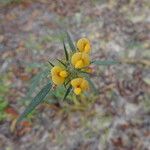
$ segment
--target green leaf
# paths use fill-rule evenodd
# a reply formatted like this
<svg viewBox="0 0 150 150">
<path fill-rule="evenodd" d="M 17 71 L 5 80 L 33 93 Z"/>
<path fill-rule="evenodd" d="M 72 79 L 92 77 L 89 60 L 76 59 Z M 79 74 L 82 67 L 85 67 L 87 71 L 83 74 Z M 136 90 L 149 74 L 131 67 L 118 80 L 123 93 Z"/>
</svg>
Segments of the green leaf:
<svg viewBox="0 0 150 150">
<path fill-rule="evenodd" d="M 64 96 L 63 100 L 67 97 L 70 92 L 71 92 L 72 86 L 70 85 L 67 90 Z"/>
<path fill-rule="evenodd" d="M 41 90 L 35 97 L 35 98 L 32 99 L 32 100 L 25 110 L 20 116 L 17 121 L 18 122 L 22 121 L 25 117 L 33 111 L 39 104 L 43 102 L 45 97 L 48 93 L 50 90 L 52 86 L 51 83 L 48 83 L 48 84 L 44 86 Z"/>
<path fill-rule="evenodd" d="M 113 65 L 121 63 L 119 61 L 109 60 L 98 60 L 91 62 L 96 65 Z"/>
<path fill-rule="evenodd" d="M 6 100 L 2 100 L 1 102 L 0 100 L 0 113 L 2 111 L 7 107 L 8 103 Z"/>
<path fill-rule="evenodd" d="M 64 40 L 63 41 L 63 45 L 65 53 L 66 61 L 70 60 L 69 59 L 68 50 L 67 52 L 66 46 Z"/>
<path fill-rule="evenodd" d="M 0 121 L 2 121 L 6 120 L 7 116 L 7 114 L 3 112 L 1 112 L 0 115 Z"/>
<path fill-rule="evenodd" d="M 63 66 L 67 67 L 66 64 L 59 59 L 57 59 Z"/>
<path fill-rule="evenodd" d="M 41 68 L 45 66 L 45 64 L 43 63 L 39 63 L 35 62 L 37 63 L 32 63 L 24 62 L 25 65 L 27 65 L 27 67 L 32 69 L 33 68 Z"/>
<path fill-rule="evenodd" d="M 48 76 L 49 72 L 49 69 L 45 69 L 47 70 L 42 71 L 35 76 L 31 79 L 31 84 L 29 90 L 27 94 L 27 97 L 31 97 L 33 93 L 38 86 L 41 81 Z"/>
<path fill-rule="evenodd" d="M 54 67 L 54 64 L 49 61 L 48 61 L 51 66 Z"/>
<path fill-rule="evenodd" d="M 67 81 L 66 82 L 64 85 L 65 87 L 70 83 L 71 79 L 70 79 Z"/>
<path fill-rule="evenodd" d="M 76 47 L 75 47 L 70 35 L 69 34 L 66 30 L 67 39 L 69 46 L 73 53 L 74 52 L 76 51 Z"/>
<path fill-rule="evenodd" d="M 61 86 L 57 86 L 55 90 L 53 91 L 52 96 L 55 96 L 57 100 L 58 99 L 62 99 L 63 96 L 66 91 L 66 90 L 63 85 L 59 85 Z"/>
<path fill-rule="evenodd" d="M 83 71 L 79 69 L 76 71 L 79 73 L 88 74 L 89 76 L 89 73 L 85 71 Z"/>
</svg>

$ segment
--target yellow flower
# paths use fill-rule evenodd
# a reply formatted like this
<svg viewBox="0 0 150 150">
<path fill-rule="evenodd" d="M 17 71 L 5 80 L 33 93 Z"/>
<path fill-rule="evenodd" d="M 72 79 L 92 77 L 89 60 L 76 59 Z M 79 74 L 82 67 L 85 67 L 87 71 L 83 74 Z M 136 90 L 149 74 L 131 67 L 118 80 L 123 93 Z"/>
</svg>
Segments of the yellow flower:
<svg viewBox="0 0 150 150">
<path fill-rule="evenodd" d="M 82 94 L 80 93 L 86 90 L 88 90 L 89 86 L 88 82 L 83 78 L 76 78 L 72 80 L 71 79 L 71 84 L 74 89 L 74 93 L 77 95 Z"/>
<path fill-rule="evenodd" d="M 65 78 L 68 76 L 68 72 L 62 68 L 58 66 L 54 66 L 51 70 L 52 80 L 56 85 L 60 85 L 64 83 Z"/>
<path fill-rule="evenodd" d="M 78 69 L 80 69 L 89 65 L 90 64 L 90 60 L 89 55 L 85 53 L 78 52 L 74 54 L 73 55 L 71 59 L 71 62 L 74 67 Z"/>
<path fill-rule="evenodd" d="M 77 41 L 77 47 L 80 52 L 84 52 L 89 53 L 91 49 L 91 45 L 89 40 L 86 38 L 81 38 L 81 39 Z"/>
</svg>

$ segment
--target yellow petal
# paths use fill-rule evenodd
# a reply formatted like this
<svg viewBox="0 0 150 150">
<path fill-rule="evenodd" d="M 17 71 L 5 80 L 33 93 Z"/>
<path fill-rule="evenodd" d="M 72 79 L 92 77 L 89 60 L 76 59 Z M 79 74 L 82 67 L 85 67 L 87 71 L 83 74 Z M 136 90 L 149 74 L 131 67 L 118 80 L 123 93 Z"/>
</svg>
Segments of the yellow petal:
<svg viewBox="0 0 150 150">
<path fill-rule="evenodd" d="M 52 80 L 56 85 L 60 85 L 64 83 L 65 78 L 60 77 L 56 76 L 52 76 Z"/>
<path fill-rule="evenodd" d="M 54 75 L 59 75 L 59 71 L 60 73 L 63 69 L 62 68 L 58 66 L 54 66 L 51 70 L 52 77 Z"/>
<path fill-rule="evenodd" d="M 85 66 L 84 65 L 84 64 L 82 60 L 80 60 L 76 62 L 75 67 L 75 68 L 79 68 L 79 69 Z"/>
<path fill-rule="evenodd" d="M 75 68 L 80 68 L 78 69 L 88 66 L 90 63 L 90 59 L 88 54 L 86 53 L 85 53 L 78 52 L 74 54 L 71 59 L 71 63 L 72 63 L 74 67 L 75 65 Z"/>
<path fill-rule="evenodd" d="M 74 88 L 79 87 L 81 82 L 82 82 L 82 78 L 76 78 L 72 80 L 71 79 L 71 84 Z"/>
<path fill-rule="evenodd" d="M 89 44 L 86 44 L 86 46 L 84 48 L 84 52 L 88 53 L 89 51 L 90 53 L 91 47 Z"/>
<path fill-rule="evenodd" d="M 88 81 L 83 78 L 76 78 L 72 80 L 71 83 L 71 84 L 74 88 L 74 93 L 78 95 L 79 93 L 80 95 L 81 91 L 83 91 L 88 90 L 89 86 L 88 82 L 86 82 Z"/>
<path fill-rule="evenodd" d="M 59 74 L 61 77 L 66 78 L 68 76 L 68 72 L 64 70 L 65 71 L 61 71 Z"/>
<path fill-rule="evenodd" d="M 88 84 L 87 80 L 83 79 L 81 83 L 81 89 L 84 91 L 88 89 L 89 88 L 89 84 Z"/>
<path fill-rule="evenodd" d="M 88 51 L 89 53 L 91 49 L 90 42 L 87 38 L 81 38 L 81 39 L 77 41 L 77 47 L 79 51 L 88 53 Z"/>
<path fill-rule="evenodd" d="M 88 54 L 84 53 L 82 53 L 82 59 L 84 63 L 84 67 L 89 65 L 90 63 L 90 58 Z"/>
<path fill-rule="evenodd" d="M 81 93 L 81 88 L 75 88 L 74 91 L 75 94 L 78 95 Z"/>
<path fill-rule="evenodd" d="M 83 50 L 84 52 L 84 43 L 83 39 L 79 39 L 81 40 L 78 40 L 77 45 L 78 50 L 82 52 Z"/>
<path fill-rule="evenodd" d="M 71 63 L 75 66 L 76 62 L 80 60 L 82 56 L 82 53 L 80 52 L 76 52 L 78 53 L 74 53 L 71 59 Z"/>
</svg>

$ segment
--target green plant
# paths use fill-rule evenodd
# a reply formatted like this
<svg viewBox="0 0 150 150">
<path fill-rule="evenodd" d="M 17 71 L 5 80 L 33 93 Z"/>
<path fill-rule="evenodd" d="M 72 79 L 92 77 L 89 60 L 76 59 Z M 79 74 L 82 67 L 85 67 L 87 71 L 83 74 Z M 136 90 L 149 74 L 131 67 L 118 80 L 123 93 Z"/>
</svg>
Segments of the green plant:
<svg viewBox="0 0 150 150">
<path fill-rule="evenodd" d="M 5 120 L 6 116 L 6 115 L 5 111 L 4 111 L 7 106 L 8 106 L 8 103 L 5 97 L 7 92 L 8 92 L 8 88 L 9 90 L 8 86 L 4 85 L 4 81 L 2 79 L 2 75 L 0 78 L 0 121 L 1 121 Z"/>
<path fill-rule="evenodd" d="M 96 93 L 97 89 L 90 76 L 92 70 L 89 65 L 112 65 L 120 63 L 118 61 L 108 60 L 107 61 L 97 60 L 91 61 L 90 58 L 91 45 L 89 40 L 85 38 L 82 38 L 77 42 L 76 47 L 74 44 L 68 32 L 65 32 L 65 36 L 61 37 L 61 42 L 62 40 L 64 50 L 65 58 L 60 60 L 61 59 L 57 59 L 57 64 L 55 65 L 54 66 L 53 62 L 49 61 L 50 67 L 46 67 L 37 75 L 32 79 L 31 86 L 28 95 L 31 96 L 35 89 L 39 86 L 41 81 L 45 80 L 45 78 L 47 83 L 40 91 L 31 101 L 25 110 L 20 116 L 18 119 L 18 122 L 22 121 L 27 115 L 35 109 L 38 105 L 46 100 L 46 102 L 50 103 L 54 103 L 55 101 L 59 102 L 68 100 L 68 102 L 72 102 L 72 101 L 79 106 L 78 103 L 78 99 L 83 95 L 87 96 L 86 95 L 86 91 L 93 89 L 94 90 L 96 95 Z M 66 41 L 67 41 L 70 51 L 68 51 L 65 40 Z M 50 73 L 50 78 L 51 79 L 46 79 L 49 73 Z M 51 70 L 51 74 L 50 72 L 50 68 Z M 51 80 L 49 80 L 52 79 L 52 83 Z"/>
<path fill-rule="evenodd" d="M 22 0 L 0 0 L 0 4 L 1 3 L 5 5 L 11 4 L 18 3 L 22 2 Z"/>
<path fill-rule="evenodd" d="M 6 113 L 4 111 L 7 106 L 8 106 L 8 102 L 2 97 L 0 97 L 0 121 L 3 121 L 6 117 Z"/>
</svg>

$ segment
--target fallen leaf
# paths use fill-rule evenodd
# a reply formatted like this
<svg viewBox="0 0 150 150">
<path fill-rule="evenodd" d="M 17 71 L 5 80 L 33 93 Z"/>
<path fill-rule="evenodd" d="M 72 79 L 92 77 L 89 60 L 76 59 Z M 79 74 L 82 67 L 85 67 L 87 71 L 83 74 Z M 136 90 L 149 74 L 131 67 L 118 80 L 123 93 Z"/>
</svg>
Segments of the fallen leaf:
<svg viewBox="0 0 150 150">
<path fill-rule="evenodd" d="M 8 115 L 9 115 L 10 118 L 13 119 L 18 117 L 19 115 L 17 111 L 13 108 L 11 107 L 9 107 L 5 109 L 5 113 Z"/>
</svg>

